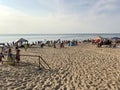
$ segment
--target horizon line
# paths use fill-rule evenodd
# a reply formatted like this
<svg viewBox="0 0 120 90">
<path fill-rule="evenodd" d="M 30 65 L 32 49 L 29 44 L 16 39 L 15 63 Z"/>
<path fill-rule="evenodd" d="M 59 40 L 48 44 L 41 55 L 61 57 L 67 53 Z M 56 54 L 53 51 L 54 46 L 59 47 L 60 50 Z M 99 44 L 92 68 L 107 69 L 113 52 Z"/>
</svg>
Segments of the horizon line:
<svg viewBox="0 0 120 90">
<path fill-rule="evenodd" d="M 9 33 L 5 34 L 5 33 L 0 34 L 1 35 L 32 35 L 30 34 L 39 35 L 39 34 L 46 35 L 47 34 L 52 35 L 65 34 L 120 34 L 120 32 L 118 33 Z"/>
</svg>

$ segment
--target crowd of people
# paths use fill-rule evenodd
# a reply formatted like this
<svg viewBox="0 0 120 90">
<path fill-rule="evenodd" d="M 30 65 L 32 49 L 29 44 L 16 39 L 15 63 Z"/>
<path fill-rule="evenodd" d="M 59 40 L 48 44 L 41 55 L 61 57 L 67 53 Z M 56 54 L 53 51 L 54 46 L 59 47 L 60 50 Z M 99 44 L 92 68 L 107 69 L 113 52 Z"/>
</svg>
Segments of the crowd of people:
<svg viewBox="0 0 120 90">
<path fill-rule="evenodd" d="M 38 41 L 32 43 L 31 46 L 34 45 L 38 45 L 42 48 L 45 46 L 56 48 L 58 47 L 63 48 L 66 46 L 74 46 L 78 45 L 78 41 L 76 40 L 71 40 L 73 41 L 67 40 L 63 40 L 57 39 L 59 40 L 50 40 L 49 42 L 49 40 L 45 42 L 40 41 L 36 42 Z"/>
<path fill-rule="evenodd" d="M 17 45 L 15 45 L 14 41 L 13 43 L 13 47 L 11 48 L 10 44 L 6 44 L 10 47 L 7 47 L 4 45 L 1 50 L 0 57 L 0 62 L 2 65 L 4 61 L 2 60 L 5 59 L 6 59 L 8 63 L 9 62 L 11 65 L 15 65 L 15 63 L 19 64 L 20 60 L 20 49 L 18 48 L 22 48 Z M 28 48 L 29 47 L 33 45 L 38 45 L 41 47 L 39 48 L 44 48 L 44 46 L 52 47 L 55 48 L 59 47 L 60 48 L 64 48 L 66 46 L 74 46 L 78 45 L 78 41 L 76 40 L 71 40 L 73 41 L 67 40 L 63 40 L 63 41 L 59 39 L 58 40 L 54 41 L 56 40 L 52 41 L 51 39 L 51 41 L 47 41 L 44 43 L 40 41 L 35 42 L 31 44 L 27 44 L 29 43 L 23 45 L 23 46 L 26 52 Z M 14 55 L 12 52 L 14 46 L 16 52 Z M 6 55 L 7 58 L 5 58 Z"/>
</svg>

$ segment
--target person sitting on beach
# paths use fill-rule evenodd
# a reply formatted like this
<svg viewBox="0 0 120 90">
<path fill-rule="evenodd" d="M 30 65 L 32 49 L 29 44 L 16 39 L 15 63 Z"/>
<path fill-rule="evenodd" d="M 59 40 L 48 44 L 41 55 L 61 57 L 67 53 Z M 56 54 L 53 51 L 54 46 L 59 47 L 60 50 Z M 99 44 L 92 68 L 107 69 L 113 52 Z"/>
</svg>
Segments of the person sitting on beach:
<svg viewBox="0 0 120 90">
<path fill-rule="evenodd" d="M 15 65 L 15 61 L 11 50 L 10 48 L 8 51 L 8 57 L 7 58 L 11 65 Z"/>
<path fill-rule="evenodd" d="M 17 48 L 15 58 L 17 62 L 18 64 L 20 60 L 20 50 L 18 49 Z"/>
<path fill-rule="evenodd" d="M 0 62 L 3 64 L 2 58 L 4 58 L 4 56 L 2 52 L 0 54 Z"/>
</svg>

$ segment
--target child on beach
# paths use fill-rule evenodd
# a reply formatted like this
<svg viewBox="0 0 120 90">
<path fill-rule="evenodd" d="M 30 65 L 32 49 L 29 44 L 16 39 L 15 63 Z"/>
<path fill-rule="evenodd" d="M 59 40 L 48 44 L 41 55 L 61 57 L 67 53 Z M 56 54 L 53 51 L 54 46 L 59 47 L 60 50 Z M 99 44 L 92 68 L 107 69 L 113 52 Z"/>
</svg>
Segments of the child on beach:
<svg viewBox="0 0 120 90">
<path fill-rule="evenodd" d="M 0 54 L 0 62 L 3 64 L 2 58 L 4 58 L 4 56 L 2 52 Z"/>
</svg>

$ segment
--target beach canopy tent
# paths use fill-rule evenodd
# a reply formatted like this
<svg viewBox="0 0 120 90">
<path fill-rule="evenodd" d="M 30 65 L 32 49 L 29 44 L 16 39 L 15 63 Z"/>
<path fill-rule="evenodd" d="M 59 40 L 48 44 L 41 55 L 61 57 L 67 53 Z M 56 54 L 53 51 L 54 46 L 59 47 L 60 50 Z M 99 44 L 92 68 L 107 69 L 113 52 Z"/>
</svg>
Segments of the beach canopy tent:
<svg viewBox="0 0 120 90">
<path fill-rule="evenodd" d="M 28 43 L 28 40 L 24 39 L 25 38 L 21 38 L 14 43 L 21 46 L 23 43 Z"/>
<path fill-rule="evenodd" d="M 23 38 L 20 38 L 20 39 L 16 41 L 16 43 L 23 42 L 27 42 L 29 41 Z"/>
<path fill-rule="evenodd" d="M 5 45 L 5 43 L 0 43 L 0 45 Z"/>
<path fill-rule="evenodd" d="M 4 47 L 5 45 L 5 43 L 0 43 L 0 47 Z"/>
</svg>

